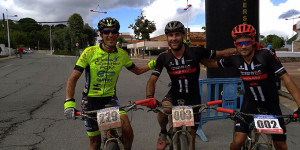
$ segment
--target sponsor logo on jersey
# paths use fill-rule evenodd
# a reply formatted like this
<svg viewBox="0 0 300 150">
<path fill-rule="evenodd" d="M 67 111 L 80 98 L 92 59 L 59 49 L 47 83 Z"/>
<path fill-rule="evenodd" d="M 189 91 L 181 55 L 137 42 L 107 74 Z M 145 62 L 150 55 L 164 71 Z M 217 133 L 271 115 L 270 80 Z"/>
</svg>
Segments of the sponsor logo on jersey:
<svg viewBox="0 0 300 150">
<path fill-rule="evenodd" d="M 106 74 L 106 77 L 110 77 L 115 76 L 115 72 L 113 70 L 113 72 L 99 71 L 97 74 L 98 77 L 104 77 Z"/>
<path fill-rule="evenodd" d="M 117 56 L 113 59 L 116 61 L 118 60 L 119 56 Z"/>
</svg>

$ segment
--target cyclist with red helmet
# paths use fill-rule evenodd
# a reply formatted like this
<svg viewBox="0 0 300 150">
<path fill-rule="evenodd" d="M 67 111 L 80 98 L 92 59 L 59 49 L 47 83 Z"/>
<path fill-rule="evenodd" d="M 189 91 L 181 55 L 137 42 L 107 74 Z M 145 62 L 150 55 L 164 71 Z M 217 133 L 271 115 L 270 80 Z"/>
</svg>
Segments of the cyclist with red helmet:
<svg viewBox="0 0 300 150">
<path fill-rule="evenodd" d="M 228 49 L 223 51 L 209 50 L 204 48 L 196 47 L 190 47 L 183 42 L 185 38 L 185 27 L 181 22 L 177 21 L 172 21 L 166 24 L 165 33 L 167 37 L 168 45 L 172 48 L 164 52 L 160 53 L 157 59 L 157 63 L 147 84 L 146 94 L 147 98 L 154 97 L 156 83 L 161 73 L 163 68 L 165 67 L 169 75 L 172 82 L 171 88 L 165 97 L 162 101 L 162 105 L 178 105 L 177 102 L 178 99 L 185 99 L 185 105 L 191 105 L 200 104 L 201 102 L 198 83 L 200 72 L 200 67 L 199 63 L 206 59 L 210 59 L 218 57 L 229 56 L 234 53 L 236 53 L 236 48 Z M 166 135 L 167 131 L 166 126 L 168 122 L 168 118 L 165 114 L 158 112 L 158 121 L 160 125 L 161 130 L 157 145 L 157 149 L 164 149 L 166 146 Z M 195 139 L 196 131 L 199 125 L 195 125 L 192 129 L 193 145 L 194 150 L 195 148 Z M 199 117 L 195 116 L 195 122 L 199 122 Z M 167 113 L 171 113 L 167 110 L 163 110 Z"/>
<path fill-rule="evenodd" d="M 219 59 L 217 63 L 221 67 L 233 67 L 239 70 L 241 79 L 242 79 L 245 87 L 245 94 L 242 106 L 240 111 L 246 113 L 259 114 L 257 108 L 262 108 L 266 109 L 268 113 L 275 115 L 282 115 L 279 105 L 279 98 L 276 86 L 276 76 L 280 77 L 280 79 L 284 81 L 288 90 L 291 94 L 299 107 L 295 113 L 300 114 L 300 93 L 298 89 L 279 60 L 273 52 L 267 49 L 261 48 L 255 43 L 256 29 L 251 25 L 245 24 L 241 24 L 233 28 L 232 32 L 232 36 L 234 40 L 234 44 L 238 50 L 238 54 L 227 58 Z M 244 145 L 247 134 L 249 131 L 248 125 L 243 122 L 236 122 L 236 130 L 233 141 L 231 144 L 231 150 L 240 150 L 243 145 Z M 287 149 L 286 140 L 286 134 L 273 134 L 274 147 L 277 149 Z M 284 120 L 281 118 L 279 121 L 280 125 L 285 132 Z M 245 120 L 249 123 L 254 119 L 250 118 Z"/>
<path fill-rule="evenodd" d="M 119 101 L 116 95 L 116 85 L 119 74 L 123 66 L 132 72 L 138 75 L 154 68 L 155 64 L 155 61 L 151 61 L 146 65 L 139 67 L 132 62 L 126 51 L 116 46 L 119 34 L 120 24 L 116 19 L 108 17 L 99 21 L 98 28 L 103 41 L 98 45 L 92 46 L 85 49 L 76 64 L 74 69 L 67 82 L 66 89 L 66 99 L 64 105 L 64 113 L 67 119 L 75 119 L 75 115 L 76 103 L 74 97 L 75 87 L 77 82 L 85 69 L 86 82 L 83 94 L 81 107 L 83 111 L 97 110 L 100 109 L 105 108 L 105 105 L 110 104 L 114 106 L 119 106 Z M 90 142 L 90 149 L 100 149 L 101 140 L 100 133 L 97 122 L 89 118 L 85 123 Z M 120 116 L 122 125 L 123 139 L 125 149 L 127 150 L 131 149 L 133 138 L 133 132 L 127 115 L 125 111 L 120 111 Z"/>
</svg>

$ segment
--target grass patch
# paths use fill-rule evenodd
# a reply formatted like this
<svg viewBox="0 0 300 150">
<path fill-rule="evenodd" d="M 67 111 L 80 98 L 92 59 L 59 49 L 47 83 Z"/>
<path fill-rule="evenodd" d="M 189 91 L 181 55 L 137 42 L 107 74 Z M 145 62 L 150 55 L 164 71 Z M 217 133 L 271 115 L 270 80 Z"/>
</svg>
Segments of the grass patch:
<svg viewBox="0 0 300 150">
<path fill-rule="evenodd" d="M 76 51 L 62 50 L 58 50 L 54 51 L 54 54 L 57 55 L 65 55 L 76 56 Z"/>
</svg>

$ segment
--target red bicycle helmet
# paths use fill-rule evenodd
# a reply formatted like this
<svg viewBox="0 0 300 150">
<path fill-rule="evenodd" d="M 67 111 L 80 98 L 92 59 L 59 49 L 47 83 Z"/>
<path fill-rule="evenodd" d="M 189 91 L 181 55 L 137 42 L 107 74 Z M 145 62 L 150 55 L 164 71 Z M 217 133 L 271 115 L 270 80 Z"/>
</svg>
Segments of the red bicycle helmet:
<svg viewBox="0 0 300 150">
<path fill-rule="evenodd" d="M 245 35 L 251 37 L 253 39 L 254 39 L 256 35 L 256 31 L 254 27 L 252 25 L 246 24 L 240 24 L 233 28 L 232 32 L 232 36 L 235 41 L 239 36 Z"/>
</svg>

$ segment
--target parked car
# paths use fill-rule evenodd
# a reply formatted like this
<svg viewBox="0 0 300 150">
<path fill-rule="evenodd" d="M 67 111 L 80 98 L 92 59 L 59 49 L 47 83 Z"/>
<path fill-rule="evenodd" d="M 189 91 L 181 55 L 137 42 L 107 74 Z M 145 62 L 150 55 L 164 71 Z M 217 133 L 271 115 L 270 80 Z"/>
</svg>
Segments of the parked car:
<svg viewBox="0 0 300 150">
<path fill-rule="evenodd" d="M 29 54 L 34 52 L 33 51 L 28 49 L 27 49 L 23 50 L 24 55 L 25 54 Z"/>
</svg>

